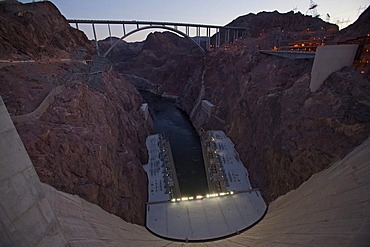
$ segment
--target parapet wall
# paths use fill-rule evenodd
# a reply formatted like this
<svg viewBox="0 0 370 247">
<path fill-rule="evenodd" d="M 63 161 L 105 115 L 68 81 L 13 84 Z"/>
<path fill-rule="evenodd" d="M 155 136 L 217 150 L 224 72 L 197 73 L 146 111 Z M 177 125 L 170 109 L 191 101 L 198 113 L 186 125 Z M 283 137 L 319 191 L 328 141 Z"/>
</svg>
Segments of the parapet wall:
<svg viewBox="0 0 370 247">
<path fill-rule="evenodd" d="M 0 98 L 0 223 L 0 246 L 66 246 L 66 241 L 62 233 L 56 218 L 47 199 L 32 163 L 9 115 L 7 110 L 1 97 Z"/>
<path fill-rule="evenodd" d="M 312 93 L 313 92 L 317 91 L 330 74 L 343 68 L 343 67 L 352 65 L 358 46 L 359 45 L 330 45 L 328 46 L 321 46 L 317 48 L 313 66 L 312 68 L 311 75 L 310 89 Z"/>
</svg>

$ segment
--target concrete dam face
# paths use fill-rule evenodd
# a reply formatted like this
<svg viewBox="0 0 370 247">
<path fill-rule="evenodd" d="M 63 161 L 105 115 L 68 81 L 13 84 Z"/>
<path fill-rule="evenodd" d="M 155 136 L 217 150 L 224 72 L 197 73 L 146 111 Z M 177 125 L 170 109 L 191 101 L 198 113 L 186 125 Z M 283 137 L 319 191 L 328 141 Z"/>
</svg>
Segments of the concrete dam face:
<svg viewBox="0 0 370 247">
<path fill-rule="evenodd" d="M 277 199 L 270 204 L 265 217 L 250 229 L 225 239 L 200 243 L 191 243 L 177 242 L 159 238 L 150 233 L 145 227 L 129 223 L 76 196 L 61 192 L 48 185 L 41 183 L 13 124 L 3 102 L 0 97 L 0 213 L 1 217 L 0 234 L 0 246 L 181 246 L 185 245 L 200 246 L 370 246 L 370 138 L 342 159 L 321 172 L 314 175 L 298 188 Z"/>
</svg>

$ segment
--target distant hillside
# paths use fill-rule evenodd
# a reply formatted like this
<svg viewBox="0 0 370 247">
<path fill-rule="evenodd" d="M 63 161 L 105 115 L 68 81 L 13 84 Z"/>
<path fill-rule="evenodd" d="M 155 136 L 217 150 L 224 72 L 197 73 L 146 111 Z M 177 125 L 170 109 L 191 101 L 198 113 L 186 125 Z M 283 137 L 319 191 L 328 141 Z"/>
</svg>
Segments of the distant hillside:
<svg viewBox="0 0 370 247">
<path fill-rule="evenodd" d="M 138 54 L 141 50 L 143 46 L 143 42 L 137 42 L 127 43 L 127 42 L 116 37 L 112 37 L 112 38 L 109 37 L 105 39 L 98 42 L 99 48 L 101 53 L 104 54 L 111 46 L 111 44 L 113 44 L 117 43 L 108 55 L 108 59 L 113 63 L 120 62 L 124 61 L 133 57 L 137 56 Z"/>
<path fill-rule="evenodd" d="M 363 36 L 370 34 L 370 7 L 368 7 L 360 16 L 355 22 L 344 29 L 340 31 L 336 38 L 337 41 L 345 41 L 349 39 L 353 39 L 358 37 Z"/>
<path fill-rule="evenodd" d="M 257 34 L 263 30 L 266 31 L 270 30 L 274 28 L 279 27 L 285 31 L 298 32 L 306 30 L 308 28 L 314 31 L 318 31 L 323 27 L 327 30 L 339 31 L 339 29 L 337 25 L 325 22 L 319 18 L 314 18 L 310 16 L 304 15 L 301 12 L 295 13 L 292 11 L 285 13 L 280 13 L 277 11 L 272 12 L 261 12 L 257 14 L 251 13 L 237 18 L 225 26 L 236 26 L 247 27 L 251 29 L 251 34 Z"/>
<path fill-rule="evenodd" d="M 203 58 L 203 54 L 195 44 L 190 40 L 179 36 L 171 32 L 155 32 L 149 34 L 144 42 L 139 44 L 122 42 L 108 55 L 108 59 L 115 64 L 116 69 L 123 75 L 127 77 L 137 88 L 166 93 L 179 95 L 182 91 L 190 76 L 199 66 Z M 109 38 L 103 41 L 105 48 L 102 49 L 108 49 L 107 43 L 110 45 Z M 131 56 L 128 51 L 132 51 Z"/>
<path fill-rule="evenodd" d="M 319 18 L 314 18 L 310 16 L 306 16 L 299 12 L 295 13 L 292 11 L 285 13 L 280 13 L 277 11 L 272 12 L 261 12 L 257 14 L 252 13 L 241 16 L 230 22 L 227 26 L 244 27 L 249 29 L 248 34 L 249 37 L 256 38 L 264 34 L 270 34 L 278 30 L 281 35 L 292 37 L 295 36 L 298 38 L 306 39 L 313 35 L 319 35 L 320 33 L 333 34 L 337 33 L 339 30 L 338 26 L 324 21 Z M 221 44 L 225 42 L 225 32 L 221 30 Z M 233 37 L 234 32 L 230 30 L 230 37 Z"/>
</svg>

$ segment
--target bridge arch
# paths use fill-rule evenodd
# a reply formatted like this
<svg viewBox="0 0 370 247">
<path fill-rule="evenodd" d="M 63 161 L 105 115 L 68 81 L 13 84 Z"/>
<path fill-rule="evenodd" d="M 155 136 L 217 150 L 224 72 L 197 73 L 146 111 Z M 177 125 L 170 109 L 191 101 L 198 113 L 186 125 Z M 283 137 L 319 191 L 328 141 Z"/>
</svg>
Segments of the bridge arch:
<svg viewBox="0 0 370 247">
<path fill-rule="evenodd" d="M 154 25 L 150 25 L 152 26 L 147 26 L 135 29 L 135 30 L 129 32 L 123 36 L 118 40 L 104 53 L 103 57 L 106 57 L 109 53 L 120 41 L 125 39 L 127 37 L 137 32 L 142 31 L 148 29 L 163 29 L 172 31 L 187 39 L 191 41 L 198 47 L 201 52 L 205 53 L 204 49 L 196 42 L 189 36 L 183 32 L 177 29 L 166 26 Z"/>
</svg>

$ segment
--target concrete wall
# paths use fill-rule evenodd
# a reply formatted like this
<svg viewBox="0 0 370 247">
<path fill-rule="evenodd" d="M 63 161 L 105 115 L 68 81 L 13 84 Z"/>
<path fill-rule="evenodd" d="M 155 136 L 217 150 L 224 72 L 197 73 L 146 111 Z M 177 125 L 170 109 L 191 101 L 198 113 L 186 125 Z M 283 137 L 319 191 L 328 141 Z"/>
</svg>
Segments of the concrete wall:
<svg viewBox="0 0 370 247">
<path fill-rule="evenodd" d="M 357 49 L 358 45 L 331 45 L 327 46 L 322 46 L 317 48 L 315 57 L 314 62 L 311 73 L 311 77 L 310 88 L 311 92 L 317 91 L 330 74 L 343 68 L 343 67 L 352 65 Z"/>
<path fill-rule="evenodd" d="M 202 100 L 202 109 L 203 109 L 207 112 L 208 116 L 209 117 L 212 113 L 212 109 L 213 111 L 214 105 L 212 103 L 207 100 Z"/>
<path fill-rule="evenodd" d="M 66 241 L 62 233 L 56 218 L 53 213 L 31 161 L 9 115 L 3 101 L 0 96 L 0 246 L 66 246 Z"/>
<path fill-rule="evenodd" d="M 333 164 L 327 169 L 315 174 L 298 188 L 277 199 L 270 204 L 266 216 L 252 228 L 236 236 L 221 240 L 211 242 L 187 244 L 161 239 L 153 235 L 143 227 L 129 223 L 76 196 L 60 192 L 48 185 L 42 187 L 28 156 L 6 110 L 3 102 L 0 97 L 0 246 L 61 246 L 65 244 L 64 237 L 70 246 L 152 246 L 252 246 L 256 247 L 275 246 L 370 246 L 370 138 L 340 161 Z"/>
<path fill-rule="evenodd" d="M 180 246 L 199 246 L 222 247 L 233 246 L 237 247 L 244 246 L 262 247 L 275 246 L 291 246 L 334 247 L 339 246 L 368 247 L 370 242 L 370 138 L 343 159 L 321 172 L 314 175 L 306 182 L 296 189 L 279 198 L 270 204 L 266 216 L 255 226 L 239 235 L 225 239 L 211 242 L 189 244 L 161 239 L 151 234 L 144 227 L 128 223 L 113 215 L 106 212 L 96 205 L 89 203 L 78 197 L 58 191 L 50 186 L 45 185 L 47 196 L 58 219 L 61 223 L 62 229 L 71 246 L 81 247 L 86 246 L 169 246 L 173 247 Z"/>
</svg>

